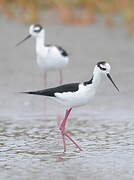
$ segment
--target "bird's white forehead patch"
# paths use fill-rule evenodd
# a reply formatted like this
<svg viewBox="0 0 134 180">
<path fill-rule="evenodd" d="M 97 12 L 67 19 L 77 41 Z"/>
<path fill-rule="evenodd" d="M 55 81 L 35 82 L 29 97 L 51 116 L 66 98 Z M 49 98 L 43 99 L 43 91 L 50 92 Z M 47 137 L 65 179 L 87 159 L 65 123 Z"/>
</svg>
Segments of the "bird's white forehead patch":
<svg viewBox="0 0 134 180">
<path fill-rule="evenodd" d="M 111 68 L 109 64 L 107 62 L 105 66 L 109 71 Z"/>
<path fill-rule="evenodd" d="M 38 31 L 39 29 L 40 31 L 40 27 L 36 26 L 35 28 L 34 26 L 34 30 Z"/>
<path fill-rule="evenodd" d="M 106 64 L 100 64 L 101 69 L 102 68 L 106 68 Z"/>
</svg>

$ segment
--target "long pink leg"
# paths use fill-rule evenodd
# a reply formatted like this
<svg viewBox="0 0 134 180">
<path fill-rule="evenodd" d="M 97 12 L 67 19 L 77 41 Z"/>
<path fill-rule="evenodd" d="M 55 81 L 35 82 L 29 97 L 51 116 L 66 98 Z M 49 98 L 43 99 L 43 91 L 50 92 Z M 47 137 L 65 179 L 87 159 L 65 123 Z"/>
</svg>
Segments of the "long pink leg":
<svg viewBox="0 0 134 180">
<path fill-rule="evenodd" d="M 82 151 L 82 150 L 76 142 L 65 132 L 65 127 L 67 120 L 68 117 L 72 109 L 71 107 L 68 111 L 67 109 L 66 112 L 65 117 L 60 126 L 61 133 L 63 141 L 64 148 L 64 152 L 66 152 L 66 147 L 65 138 L 64 137 L 66 136 L 78 149 Z"/>
<path fill-rule="evenodd" d="M 44 83 L 46 89 L 47 87 L 47 72 L 45 72 L 44 75 Z M 45 97 L 44 101 L 45 105 L 44 103 L 45 106 L 44 107 L 45 111 L 44 111 L 46 115 L 47 111 L 47 99 Z"/>
<path fill-rule="evenodd" d="M 60 80 L 60 85 L 62 85 L 63 81 L 63 75 L 62 70 L 59 70 Z"/>
<path fill-rule="evenodd" d="M 72 109 L 71 107 L 68 111 L 67 109 L 66 112 L 64 119 L 61 124 L 60 126 L 60 130 L 64 132 L 66 123 L 67 121 L 67 119 Z"/>
<path fill-rule="evenodd" d="M 44 83 L 46 89 L 47 87 L 47 72 L 45 72 L 44 75 L 44 80 L 45 82 Z"/>
<path fill-rule="evenodd" d="M 62 72 L 62 70 L 60 68 L 59 73 L 59 75 L 60 79 L 59 84 L 62 85 L 63 81 L 62 75 L 63 77 Z M 60 115 L 57 115 L 57 120 L 58 128 L 60 125 L 61 119 Z"/>
<path fill-rule="evenodd" d="M 64 152 L 66 152 L 66 145 L 64 132 L 67 119 L 70 113 L 72 108 L 68 110 L 66 110 L 66 112 L 65 116 L 60 126 L 59 127 L 59 128 L 61 132 L 62 138 L 63 140 Z"/>
<path fill-rule="evenodd" d="M 81 151 L 83 151 L 77 143 L 66 133 L 64 133 L 65 136 L 71 141 L 72 141 L 73 144 Z"/>
</svg>

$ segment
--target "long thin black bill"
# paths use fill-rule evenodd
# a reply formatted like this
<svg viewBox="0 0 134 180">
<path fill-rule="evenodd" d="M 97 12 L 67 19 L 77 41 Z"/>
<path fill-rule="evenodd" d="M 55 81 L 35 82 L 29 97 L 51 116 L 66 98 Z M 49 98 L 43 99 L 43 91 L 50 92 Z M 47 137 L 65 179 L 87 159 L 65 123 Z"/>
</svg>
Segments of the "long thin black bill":
<svg viewBox="0 0 134 180">
<path fill-rule="evenodd" d="M 18 46 L 25 41 L 31 37 L 31 35 L 28 35 L 27 37 L 15 45 Z"/>
<path fill-rule="evenodd" d="M 113 84 L 118 91 L 119 91 L 118 87 L 117 87 L 112 79 L 112 78 L 108 72 L 107 76 Z"/>
</svg>

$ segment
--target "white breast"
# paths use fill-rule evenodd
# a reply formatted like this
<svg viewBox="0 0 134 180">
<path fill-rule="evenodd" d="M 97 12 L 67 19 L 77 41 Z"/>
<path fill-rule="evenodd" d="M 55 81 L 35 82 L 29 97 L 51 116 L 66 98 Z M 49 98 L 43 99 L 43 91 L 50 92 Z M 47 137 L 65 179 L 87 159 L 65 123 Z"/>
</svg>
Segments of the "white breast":
<svg viewBox="0 0 134 180">
<path fill-rule="evenodd" d="M 54 46 L 50 46 L 52 47 L 46 47 L 42 48 L 42 47 L 37 49 L 37 63 L 41 69 L 43 69 L 45 71 L 52 70 L 61 69 L 67 65 L 69 60 L 69 58 L 61 55 L 57 48 Z"/>
</svg>

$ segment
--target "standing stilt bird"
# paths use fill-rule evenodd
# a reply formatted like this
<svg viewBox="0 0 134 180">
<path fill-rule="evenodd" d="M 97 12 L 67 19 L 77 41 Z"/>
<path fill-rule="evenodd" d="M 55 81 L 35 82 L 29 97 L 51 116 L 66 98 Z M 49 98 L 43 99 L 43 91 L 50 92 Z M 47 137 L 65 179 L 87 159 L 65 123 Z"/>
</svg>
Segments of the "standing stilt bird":
<svg viewBox="0 0 134 180">
<path fill-rule="evenodd" d="M 65 128 L 68 117 L 72 109 L 73 108 L 81 106 L 88 104 L 93 97 L 94 97 L 96 92 L 100 85 L 102 76 L 106 75 L 113 84 L 118 91 L 119 91 L 118 87 L 116 86 L 109 73 L 111 68 L 109 64 L 104 61 L 100 61 L 102 62 L 98 62 L 95 66 L 92 77 L 89 81 L 86 81 L 82 83 L 75 83 L 67 84 L 60 86 L 52 88 L 41 90 L 36 91 L 22 92 L 24 93 L 36 95 L 46 96 L 50 97 L 55 100 L 62 104 L 66 107 L 66 111 L 65 116 L 59 127 L 63 141 L 64 149 L 64 153 L 66 150 L 66 144 L 65 137 L 69 139 L 79 150 L 82 150 L 78 144 L 66 133 Z"/>
<path fill-rule="evenodd" d="M 26 38 L 19 42 L 16 46 L 20 45 L 22 43 L 26 40 L 30 38 L 30 37 L 34 37 L 36 40 L 36 58 L 38 66 L 44 71 L 45 75 L 45 87 L 47 87 L 47 72 L 51 70 L 59 70 L 60 78 L 60 83 L 61 85 L 63 80 L 62 77 L 62 69 L 67 65 L 69 61 L 69 57 L 67 52 L 61 47 L 57 45 L 46 45 L 45 42 L 45 30 L 42 26 L 38 24 L 33 24 L 35 25 L 31 25 L 29 29 L 29 34 Z"/>
</svg>

